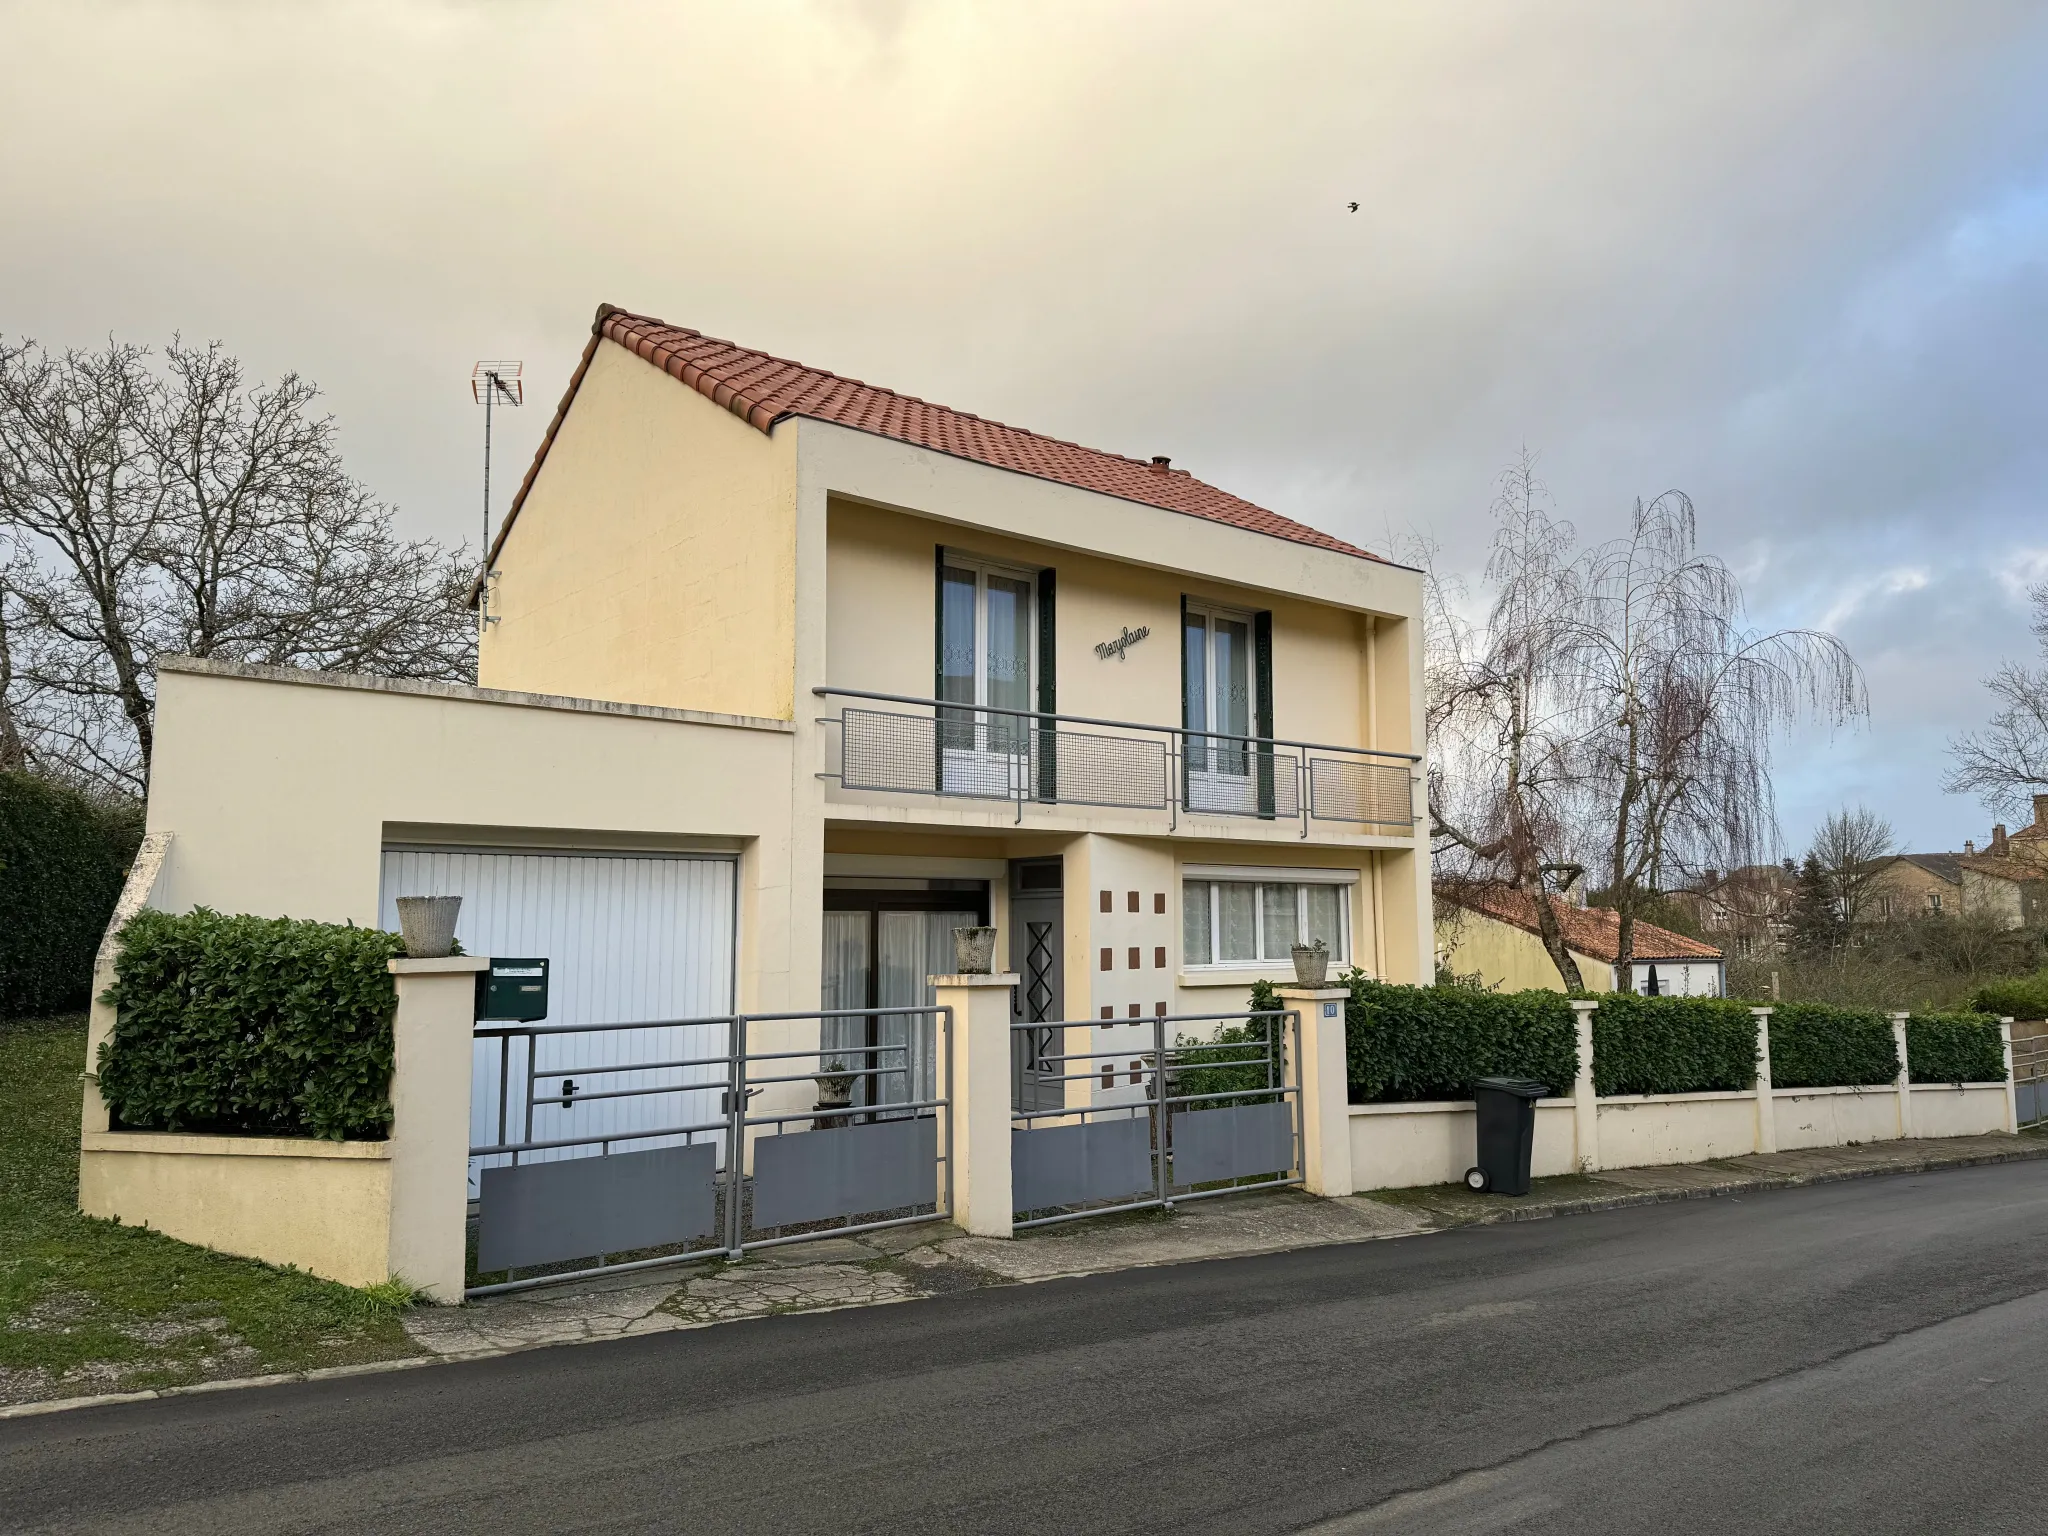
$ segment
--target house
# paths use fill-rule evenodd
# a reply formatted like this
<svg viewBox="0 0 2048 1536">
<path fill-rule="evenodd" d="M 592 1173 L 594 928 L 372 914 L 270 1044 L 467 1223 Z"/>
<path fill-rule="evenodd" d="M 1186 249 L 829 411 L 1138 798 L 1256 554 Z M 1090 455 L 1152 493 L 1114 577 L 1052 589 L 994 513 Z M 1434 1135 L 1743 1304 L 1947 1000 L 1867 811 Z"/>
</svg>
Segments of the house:
<svg viewBox="0 0 2048 1536">
<path fill-rule="evenodd" d="M 1859 913 L 1862 920 L 1883 922 L 1933 916 L 1970 916 L 1987 918 L 2003 931 L 2041 924 L 2044 917 L 2043 899 L 2048 899 L 2048 867 L 2008 852 L 2004 827 L 1995 827 L 1991 852 L 1979 855 L 1970 842 L 1963 853 L 1898 854 L 1877 862 Z"/>
<path fill-rule="evenodd" d="M 1439 959 L 1452 972 L 1478 975 L 1483 982 L 1510 991 L 1528 989 L 1564 990 L 1562 980 L 1542 941 L 1535 901 L 1525 893 L 1497 883 L 1442 881 L 1436 887 L 1436 929 Z M 1634 925 L 1631 990 L 1641 995 L 1723 996 L 1726 990 L 1724 956 L 1719 948 L 1640 920 Z M 1581 906 L 1554 895 L 1550 899 L 1563 937 L 1589 992 L 1619 990 L 1619 914 L 1610 909 Z"/>
<path fill-rule="evenodd" d="M 1716 869 L 1706 869 L 1695 887 L 1671 893 L 1669 899 L 1691 916 L 1691 920 L 1737 955 L 1747 957 L 1775 955 L 1783 952 L 1797 883 L 1796 870 L 1789 859 L 1780 864 L 1762 864 L 1739 867 L 1724 874 Z"/>
<path fill-rule="evenodd" d="M 1321 938 L 1335 963 L 1399 981 L 1426 981 L 1432 968 L 1429 849 L 1420 814 L 1422 599 L 1420 574 L 1201 481 L 1184 468 L 1060 441 L 606 306 L 488 555 L 478 688 L 173 661 L 165 667 L 149 826 L 174 834 L 159 902 L 393 926 L 398 895 L 463 895 L 462 942 L 470 953 L 551 957 L 556 1023 L 851 1009 L 823 1025 L 826 1049 L 890 1051 L 915 1074 L 932 1071 L 931 1043 L 889 1010 L 929 1003 L 928 974 L 954 972 L 953 930 L 995 926 L 997 967 L 1019 973 L 1018 1018 L 1091 1023 L 1095 1050 L 1140 1044 L 1157 1016 L 1241 1012 L 1252 980 L 1289 975 L 1292 944 Z M 1136 1070 L 1101 1092 L 1142 1096 Z"/>
</svg>

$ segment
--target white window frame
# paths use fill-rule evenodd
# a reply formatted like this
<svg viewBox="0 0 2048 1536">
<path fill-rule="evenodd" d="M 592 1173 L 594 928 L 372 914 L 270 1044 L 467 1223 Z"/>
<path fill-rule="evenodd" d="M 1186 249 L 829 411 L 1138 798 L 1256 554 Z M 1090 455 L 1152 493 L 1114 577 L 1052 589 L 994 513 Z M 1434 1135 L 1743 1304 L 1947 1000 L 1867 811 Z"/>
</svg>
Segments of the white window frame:
<svg viewBox="0 0 2048 1536">
<path fill-rule="evenodd" d="M 1332 964 L 1349 963 L 1351 953 L 1352 889 L 1357 877 L 1347 871 L 1343 879 L 1320 877 L 1319 871 L 1223 871 L 1191 870 L 1183 873 L 1181 885 L 1182 915 L 1182 970 L 1189 972 L 1233 972 L 1251 970 L 1285 963 L 1289 957 L 1265 957 L 1264 894 L 1255 895 L 1253 906 L 1255 958 L 1217 960 L 1215 953 L 1221 927 L 1220 886 L 1225 883 L 1248 884 L 1258 888 L 1289 884 L 1296 890 L 1296 933 L 1308 931 L 1307 889 L 1311 886 L 1333 886 L 1339 891 L 1339 909 L 1335 947 L 1331 951 Z M 1189 899 L 1189 886 L 1203 885 L 1209 906 L 1210 957 L 1197 959 L 1185 953 L 1185 905 Z"/>
<path fill-rule="evenodd" d="M 942 790 L 1008 799 L 1028 792 L 1029 752 L 1010 748 L 1026 741 L 1031 722 L 1013 716 L 974 715 L 971 747 L 945 747 L 939 762 Z M 1024 710 L 1036 710 L 1040 631 L 1038 571 L 986 559 L 947 546 L 943 551 L 943 567 L 974 574 L 973 674 L 974 703 L 948 701 L 938 707 L 985 710 L 990 707 L 988 664 L 988 580 L 993 574 L 1023 584 L 1027 595 Z M 937 618 L 943 644 L 943 580 L 934 600 L 941 606 Z M 1014 721 L 1013 728 L 995 729 L 997 719 Z"/>
<path fill-rule="evenodd" d="M 1218 619 L 1243 624 L 1246 630 L 1247 694 L 1246 728 L 1241 739 L 1248 741 L 1258 740 L 1257 725 L 1260 718 L 1260 699 L 1254 635 L 1257 616 L 1251 611 L 1189 599 L 1186 603 L 1179 642 L 1185 664 L 1186 617 L 1200 617 L 1211 627 Z M 1220 730 L 1213 642 L 1205 643 L 1203 655 L 1204 675 L 1201 686 L 1205 723 L 1196 734 L 1238 740 L 1235 734 Z M 1185 714 L 1187 700 L 1184 695 L 1183 710 Z"/>
<path fill-rule="evenodd" d="M 975 606 L 973 639 L 975 706 L 988 708 L 987 642 L 988 636 L 988 578 L 993 575 L 1022 582 L 1028 591 L 1026 696 L 1034 702 L 1026 707 L 1035 708 L 1037 679 L 1040 675 L 1038 594 L 1038 571 L 987 559 L 948 547 L 943 552 L 943 566 L 975 574 Z"/>
</svg>

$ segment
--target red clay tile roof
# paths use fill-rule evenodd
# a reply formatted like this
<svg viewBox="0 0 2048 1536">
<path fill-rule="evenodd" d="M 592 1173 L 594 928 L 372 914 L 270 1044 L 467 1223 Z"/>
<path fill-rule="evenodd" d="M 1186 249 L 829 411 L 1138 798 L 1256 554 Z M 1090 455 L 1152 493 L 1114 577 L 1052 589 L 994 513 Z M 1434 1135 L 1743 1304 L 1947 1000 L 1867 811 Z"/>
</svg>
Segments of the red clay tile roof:
<svg viewBox="0 0 2048 1536">
<path fill-rule="evenodd" d="M 1552 895 L 1550 899 L 1569 950 L 1612 964 L 1619 956 L 1619 914 L 1611 909 L 1580 907 Z M 1533 899 L 1521 892 L 1502 885 L 1444 883 L 1435 888 L 1437 898 L 1533 933 L 1540 932 Z M 1721 960 L 1723 951 L 1699 941 L 1639 920 L 1634 931 L 1634 960 L 1641 961 Z"/>
<path fill-rule="evenodd" d="M 580 385 L 600 338 L 628 349 L 764 432 L 790 417 L 812 419 L 894 439 L 959 458 L 1383 564 L 1381 557 L 1218 489 L 1178 470 L 1036 434 L 621 310 L 602 304 L 580 364 L 504 521 L 490 554 L 495 559 Z"/>
</svg>

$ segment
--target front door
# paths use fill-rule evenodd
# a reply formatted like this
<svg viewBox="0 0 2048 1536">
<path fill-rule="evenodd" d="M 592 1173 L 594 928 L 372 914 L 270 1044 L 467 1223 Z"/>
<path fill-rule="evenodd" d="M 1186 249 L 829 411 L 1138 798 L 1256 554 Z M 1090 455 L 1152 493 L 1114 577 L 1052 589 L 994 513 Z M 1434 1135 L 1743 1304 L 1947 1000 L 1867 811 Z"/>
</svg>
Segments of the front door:
<svg viewBox="0 0 2048 1536">
<path fill-rule="evenodd" d="M 1013 996 L 1013 1023 L 1054 1024 L 1064 1019 L 1062 860 L 1054 858 L 1017 861 L 1011 864 L 1009 966 L 1021 978 Z M 1013 1106 L 1021 1112 L 1058 1108 L 1065 1104 L 1064 1063 L 1052 1058 L 1061 1053 L 1064 1032 L 1056 1027 L 1013 1030 Z"/>
<path fill-rule="evenodd" d="M 927 977 L 955 971 L 953 929 L 985 924 L 988 897 L 982 890 L 826 890 L 823 918 L 822 1008 L 826 1011 L 924 1007 L 935 999 Z M 927 1102 L 937 1097 L 941 1078 L 935 1052 L 935 1033 L 932 1018 L 900 1014 L 827 1018 L 821 1024 L 821 1058 L 859 1072 L 853 1102 L 858 1105 L 895 1105 Z"/>
</svg>

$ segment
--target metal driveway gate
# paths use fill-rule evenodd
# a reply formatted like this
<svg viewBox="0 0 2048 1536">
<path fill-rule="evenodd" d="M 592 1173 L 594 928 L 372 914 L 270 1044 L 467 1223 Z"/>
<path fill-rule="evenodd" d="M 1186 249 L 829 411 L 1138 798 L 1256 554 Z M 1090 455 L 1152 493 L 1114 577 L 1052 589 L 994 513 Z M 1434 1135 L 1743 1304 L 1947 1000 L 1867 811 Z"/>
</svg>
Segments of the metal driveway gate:
<svg viewBox="0 0 2048 1536">
<path fill-rule="evenodd" d="M 469 1151 L 479 1171 L 470 1297 L 588 1276 L 742 1253 L 747 1250 L 951 1217 L 949 1060 L 951 1009 L 925 1007 L 717 1017 L 590 1025 L 481 1025 L 474 1036 L 495 1067 L 494 1130 Z M 622 1124 L 617 1106 L 636 1106 Z"/>
<path fill-rule="evenodd" d="M 1012 1112 L 1012 1202 L 1019 1229 L 1218 1195 L 1301 1184 L 1298 1012 L 1268 1012 L 1163 1016 L 1129 1025 L 1144 1043 L 1075 1052 L 1044 1051 L 1035 1036 L 1026 1047 L 1039 1066 L 1037 1099 Z M 1051 1029 L 1123 1031 L 1127 1026 L 1069 1020 Z M 1012 1032 L 1044 1031 L 1045 1025 L 1015 1024 Z M 1184 1035 L 1180 1026 L 1196 1026 L 1195 1036 Z"/>
</svg>

